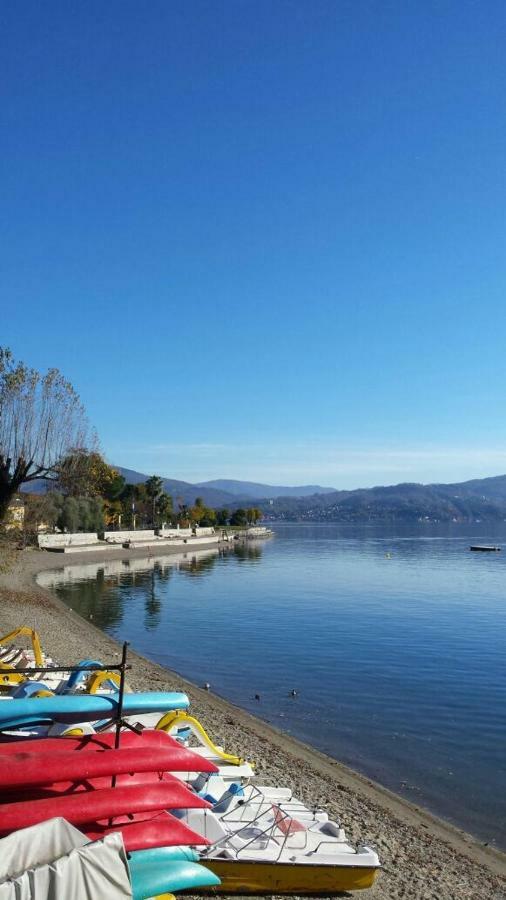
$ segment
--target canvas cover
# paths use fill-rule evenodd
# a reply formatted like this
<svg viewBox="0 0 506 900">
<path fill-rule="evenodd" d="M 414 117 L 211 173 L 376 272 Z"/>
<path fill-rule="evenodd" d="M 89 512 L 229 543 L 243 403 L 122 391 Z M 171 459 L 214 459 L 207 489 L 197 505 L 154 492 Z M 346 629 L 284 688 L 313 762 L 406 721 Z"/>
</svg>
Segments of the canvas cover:
<svg viewBox="0 0 506 900">
<path fill-rule="evenodd" d="M 44 823 L 15 832 L 0 841 L 0 900 L 96 900 L 101 897 L 110 900 L 124 900 L 132 897 L 128 866 L 121 834 L 115 833 L 105 836 L 102 840 L 93 842 L 62 818 L 54 818 Z"/>
</svg>

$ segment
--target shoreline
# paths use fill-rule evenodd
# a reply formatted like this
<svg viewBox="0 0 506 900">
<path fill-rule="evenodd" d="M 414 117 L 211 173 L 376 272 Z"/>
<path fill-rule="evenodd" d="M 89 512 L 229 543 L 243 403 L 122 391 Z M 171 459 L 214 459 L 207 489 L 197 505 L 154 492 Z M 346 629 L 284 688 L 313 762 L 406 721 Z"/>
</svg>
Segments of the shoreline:
<svg viewBox="0 0 506 900">
<path fill-rule="evenodd" d="M 472 836 L 352 769 L 212 693 L 206 691 L 174 672 L 148 660 L 131 650 L 129 656 L 132 666 L 129 681 L 140 689 L 184 690 L 190 697 L 192 710 L 216 740 L 228 750 L 256 761 L 262 782 L 290 786 L 301 799 L 323 806 L 333 818 L 340 817 L 352 841 L 371 843 L 378 851 L 383 867 L 373 888 L 363 895 L 379 900 L 392 900 L 396 898 L 494 900 L 506 897 L 506 854 L 496 848 L 483 845 Z M 96 563 L 112 560 L 176 555 L 191 558 L 197 550 L 164 547 L 156 551 L 115 549 L 97 552 L 59 554 L 34 550 L 23 551 L 9 572 L 0 575 L 0 626 L 3 634 L 21 624 L 31 625 L 39 632 L 44 650 L 62 662 L 74 662 L 89 655 L 109 662 L 119 655 L 119 644 L 34 581 L 39 572 L 69 565 Z M 217 545 L 203 543 L 199 550 L 214 549 Z"/>
</svg>

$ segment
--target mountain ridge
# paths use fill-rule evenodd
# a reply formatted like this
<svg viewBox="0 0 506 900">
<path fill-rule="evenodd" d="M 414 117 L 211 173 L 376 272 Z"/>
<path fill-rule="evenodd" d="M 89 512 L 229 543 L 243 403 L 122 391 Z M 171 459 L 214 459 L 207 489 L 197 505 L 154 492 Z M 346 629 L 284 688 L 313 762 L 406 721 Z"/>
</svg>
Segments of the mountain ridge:
<svg viewBox="0 0 506 900">
<path fill-rule="evenodd" d="M 223 490 L 237 497 L 244 497 L 264 499 L 268 499 L 283 496 L 303 497 L 318 494 L 332 493 L 336 489 L 317 485 L 285 486 L 264 484 L 255 482 L 228 479 L 216 479 L 203 482 L 196 483 L 197 487 L 205 488 L 209 487 L 214 489 Z"/>
<path fill-rule="evenodd" d="M 303 521 L 366 522 L 395 520 L 414 521 L 447 521 L 506 520 L 506 474 L 458 483 L 440 484 L 401 483 L 394 485 L 335 492 L 310 498 L 280 498 L 257 504 L 269 518 Z"/>
<path fill-rule="evenodd" d="M 506 474 L 462 482 L 425 484 L 410 482 L 349 490 L 330 490 L 326 493 L 294 495 L 289 492 L 294 490 L 311 489 L 318 486 L 307 485 L 300 488 L 283 488 L 290 493 L 276 496 L 254 496 L 239 493 L 241 485 L 252 486 L 258 491 L 266 488 L 277 492 L 280 486 L 264 485 L 260 483 L 223 479 L 193 484 L 179 480 L 163 478 L 163 488 L 179 503 L 193 505 L 200 496 L 206 505 L 214 508 L 225 507 L 233 509 L 240 505 L 256 505 L 267 519 L 294 521 L 365 522 L 404 521 L 495 521 L 506 520 Z M 135 470 L 114 466 L 131 483 L 140 483 L 147 480 L 148 476 Z M 41 493 L 47 490 L 48 482 L 27 482 L 23 490 Z M 231 484 L 237 493 L 226 492 L 212 485 Z"/>
</svg>

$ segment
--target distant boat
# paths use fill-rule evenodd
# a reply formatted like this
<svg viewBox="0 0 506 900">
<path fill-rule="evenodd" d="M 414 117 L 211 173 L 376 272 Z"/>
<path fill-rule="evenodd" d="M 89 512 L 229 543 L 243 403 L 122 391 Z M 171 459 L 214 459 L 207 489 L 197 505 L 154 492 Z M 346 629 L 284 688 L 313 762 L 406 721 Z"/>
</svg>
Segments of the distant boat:
<svg viewBox="0 0 506 900">
<path fill-rule="evenodd" d="M 501 547 L 496 546 L 480 545 L 474 545 L 470 546 L 470 551 L 485 552 L 496 552 L 501 551 Z"/>
</svg>

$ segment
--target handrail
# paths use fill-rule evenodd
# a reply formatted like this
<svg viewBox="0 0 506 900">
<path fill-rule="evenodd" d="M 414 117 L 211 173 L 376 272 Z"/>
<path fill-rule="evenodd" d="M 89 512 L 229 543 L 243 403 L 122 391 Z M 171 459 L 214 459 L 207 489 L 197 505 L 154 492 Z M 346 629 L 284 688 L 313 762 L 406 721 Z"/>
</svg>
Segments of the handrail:
<svg viewBox="0 0 506 900">
<path fill-rule="evenodd" d="M 279 848 L 278 854 L 274 862 L 279 861 L 290 836 L 290 832 L 288 828 L 285 834 L 279 826 L 279 821 L 274 820 L 265 827 L 258 827 L 257 823 L 269 813 L 269 810 L 260 810 L 253 818 L 248 820 L 237 830 L 225 837 L 220 837 L 201 852 L 203 856 L 208 854 L 219 845 L 230 845 L 234 837 L 239 837 L 242 841 L 241 833 L 256 825 L 258 829 L 258 833 L 252 836 L 242 847 L 232 846 L 237 857 L 246 850 L 249 846 L 257 841 L 264 836 L 274 841 Z M 223 814 L 220 818 L 222 822 L 240 822 L 244 820 L 231 818 L 231 814 L 236 810 L 236 806 L 233 809 Z M 278 807 L 281 819 L 290 821 L 292 817 Z M 280 831 L 283 836 L 283 840 L 280 844 L 274 835 L 275 830 Z M 303 827 L 306 833 L 305 846 L 307 848 L 307 833 L 310 829 L 306 826 Z M 243 801 L 243 806 L 247 806 L 250 801 Z M 252 787 L 258 790 L 255 785 Z"/>
<path fill-rule="evenodd" d="M 35 662 L 37 666 L 41 667 L 44 665 L 44 661 L 40 641 L 39 635 L 34 629 L 27 626 L 21 626 L 1 638 L 0 636 L 0 644 L 11 641 L 18 636 L 21 635 L 29 636 L 31 639 Z M 4 665 L 0 664 L 0 668 L 13 668 L 4 663 Z"/>
<path fill-rule="evenodd" d="M 162 730 L 168 732 L 177 724 L 187 724 L 201 740 L 217 757 L 230 764 L 239 766 L 246 761 L 235 755 L 227 753 L 216 746 L 203 727 L 197 719 L 183 711 L 176 711 L 167 712 L 158 722 L 155 726 L 156 730 Z"/>
</svg>

